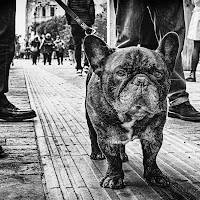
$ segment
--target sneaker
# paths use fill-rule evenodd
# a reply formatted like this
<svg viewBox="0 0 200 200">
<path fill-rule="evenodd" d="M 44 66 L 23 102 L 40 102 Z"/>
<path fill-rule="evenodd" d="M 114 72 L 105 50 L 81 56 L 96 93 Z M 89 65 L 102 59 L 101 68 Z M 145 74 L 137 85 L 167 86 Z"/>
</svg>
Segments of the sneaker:
<svg viewBox="0 0 200 200">
<path fill-rule="evenodd" d="M 186 81 L 191 82 L 196 82 L 196 77 L 194 72 L 191 72 L 189 76 L 189 77 L 186 78 Z"/>
<path fill-rule="evenodd" d="M 173 106 L 169 107 L 168 116 L 168 117 L 181 119 L 187 121 L 200 122 L 200 112 L 199 112 L 191 105 L 189 101 L 185 102 L 176 106 Z"/>
<path fill-rule="evenodd" d="M 80 69 L 78 70 L 77 70 L 76 74 L 80 76 L 82 76 L 82 70 Z"/>
<path fill-rule="evenodd" d="M 88 66 L 84 66 L 84 71 L 87 75 L 89 68 Z"/>
</svg>

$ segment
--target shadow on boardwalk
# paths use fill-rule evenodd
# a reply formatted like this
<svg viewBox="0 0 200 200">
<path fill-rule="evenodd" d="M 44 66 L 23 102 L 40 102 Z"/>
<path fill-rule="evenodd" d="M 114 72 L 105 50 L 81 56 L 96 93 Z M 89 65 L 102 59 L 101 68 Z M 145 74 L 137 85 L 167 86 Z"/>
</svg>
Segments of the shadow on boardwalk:
<svg viewBox="0 0 200 200">
<path fill-rule="evenodd" d="M 31 61 L 20 61 L 19 59 L 11 69 L 11 83 L 9 95 L 9 99 L 20 107 L 33 107 L 37 112 L 37 118 L 26 122 L 9 123 L 5 122 L 0 122 L 0 141 L 8 153 L 8 157 L 0 160 L 0 199 L 10 200 L 13 199 L 43 199 L 62 200 L 67 199 L 72 200 L 81 199 L 88 200 L 92 199 L 97 200 L 104 200 L 108 199 L 117 200 L 155 200 L 160 199 L 185 200 L 200 199 L 200 149 L 199 144 L 200 132 L 199 123 L 195 123 L 172 119 L 167 119 L 164 134 L 164 142 L 158 157 L 158 164 L 165 174 L 169 176 L 172 183 L 170 187 L 165 189 L 148 186 L 142 177 L 143 171 L 141 146 L 138 140 L 134 141 L 126 145 L 126 150 L 129 157 L 129 162 L 123 164 L 123 168 L 125 173 L 125 180 L 126 188 L 118 190 L 105 189 L 99 186 L 99 180 L 106 172 L 107 165 L 105 161 L 93 161 L 89 159 L 90 151 L 90 142 L 86 123 L 84 109 L 85 83 L 86 73 L 81 77 L 75 75 L 75 70 L 66 60 L 63 66 L 57 66 L 55 61 L 49 66 L 43 66 L 40 62 L 38 66 L 31 66 Z M 199 95 L 200 85 L 200 81 L 196 83 L 188 83 L 187 88 L 190 94 L 190 98 L 193 105 L 200 110 Z"/>
</svg>

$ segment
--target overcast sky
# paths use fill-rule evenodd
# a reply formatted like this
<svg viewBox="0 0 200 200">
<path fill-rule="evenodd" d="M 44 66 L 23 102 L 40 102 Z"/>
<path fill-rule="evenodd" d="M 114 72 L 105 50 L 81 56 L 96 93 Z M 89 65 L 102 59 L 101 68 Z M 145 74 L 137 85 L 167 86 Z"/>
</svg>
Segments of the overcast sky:
<svg viewBox="0 0 200 200">
<path fill-rule="evenodd" d="M 26 0 L 16 0 L 16 4 L 17 2 L 16 7 L 16 34 L 21 35 L 24 37 L 25 33 L 25 14 Z"/>
</svg>

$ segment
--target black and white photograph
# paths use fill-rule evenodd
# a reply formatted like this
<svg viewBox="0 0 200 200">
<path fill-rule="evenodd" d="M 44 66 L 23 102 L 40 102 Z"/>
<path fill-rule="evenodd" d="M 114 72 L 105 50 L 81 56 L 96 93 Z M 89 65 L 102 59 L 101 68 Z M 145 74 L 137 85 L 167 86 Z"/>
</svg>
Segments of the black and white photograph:
<svg viewBox="0 0 200 200">
<path fill-rule="evenodd" d="M 46 0 L 0 0 L 0 200 L 200 200 L 200 0 Z"/>
</svg>

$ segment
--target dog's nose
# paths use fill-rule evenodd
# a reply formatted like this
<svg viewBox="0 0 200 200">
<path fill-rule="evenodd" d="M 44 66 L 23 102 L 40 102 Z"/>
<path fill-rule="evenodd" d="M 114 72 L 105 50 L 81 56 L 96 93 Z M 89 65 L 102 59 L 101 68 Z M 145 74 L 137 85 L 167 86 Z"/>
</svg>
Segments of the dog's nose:
<svg viewBox="0 0 200 200">
<path fill-rule="evenodd" d="M 149 84 L 148 80 L 144 77 L 136 77 L 135 81 L 134 81 L 137 86 L 148 86 Z"/>
</svg>

